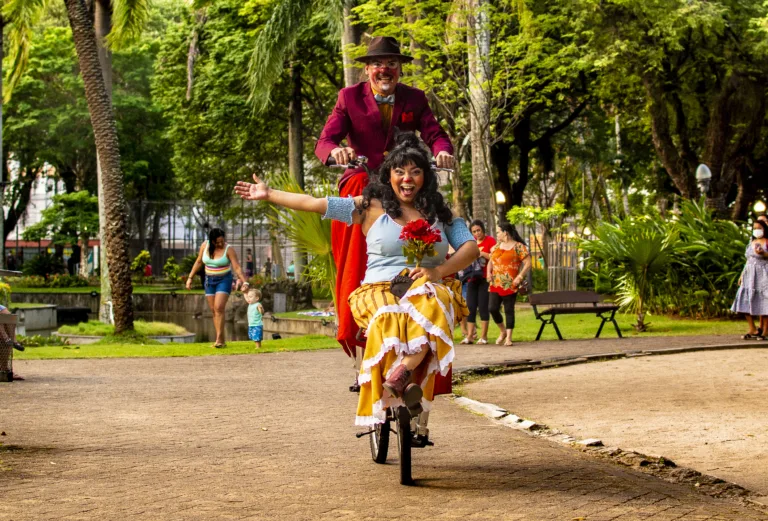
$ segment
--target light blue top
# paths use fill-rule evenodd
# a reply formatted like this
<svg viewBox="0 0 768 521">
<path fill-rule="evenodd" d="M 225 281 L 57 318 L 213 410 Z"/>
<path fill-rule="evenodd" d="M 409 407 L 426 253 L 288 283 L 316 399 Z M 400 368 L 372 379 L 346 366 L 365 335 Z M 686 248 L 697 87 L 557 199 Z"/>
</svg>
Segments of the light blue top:
<svg viewBox="0 0 768 521">
<path fill-rule="evenodd" d="M 249 327 L 262 326 L 263 324 L 263 316 L 260 310 L 261 302 L 256 302 L 248 305 L 247 314 Z"/>
<path fill-rule="evenodd" d="M 362 284 L 389 281 L 399 274 L 404 267 L 414 268 L 416 264 L 408 264 L 406 258 L 401 251 L 405 243 L 398 238 L 403 227 L 387 214 L 382 214 L 370 228 L 366 237 L 368 258 L 366 274 Z M 423 267 L 435 267 L 440 265 L 445 261 L 450 245 L 456 250 L 468 240 L 474 240 L 463 219 L 454 218 L 451 225 L 445 225 L 438 220 L 433 226 L 441 232 L 442 240 L 435 244 L 436 255 L 424 258 L 421 263 Z"/>
</svg>

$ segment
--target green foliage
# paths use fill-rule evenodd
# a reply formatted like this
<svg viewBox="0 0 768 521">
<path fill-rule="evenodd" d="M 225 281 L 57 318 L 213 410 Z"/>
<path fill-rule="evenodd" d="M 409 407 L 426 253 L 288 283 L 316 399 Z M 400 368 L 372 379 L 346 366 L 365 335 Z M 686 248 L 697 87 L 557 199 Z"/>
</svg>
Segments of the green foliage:
<svg viewBox="0 0 768 521">
<path fill-rule="evenodd" d="M 48 278 L 46 287 L 55 288 L 85 287 L 89 285 L 88 279 L 75 275 L 61 274 L 63 275 L 55 274 Z"/>
<path fill-rule="evenodd" d="M 134 259 L 131 264 L 130 269 L 135 273 L 143 275 L 145 269 L 151 262 L 151 257 L 150 253 L 146 250 L 142 250 Z"/>
<path fill-rule="evenodd" d="M 175 257 L 170 256 L 167 260 L 163 268 L 163 274 L 167 277 L 169 281 L 173 283 L 177 283 L 181 282 L 180 274 L 182 273 L 181 267 L 176 261 Z"/>
<path fill-rule="evenodd" d="M 287 239 L 295 244 L 298 250 L 307 254 L 311 259 L 303 275 L 309 282 L 316 283 L 326 286 L 335 296 L 336 267 L 331 246 L 331 221 L 324 219 L 317 213 L 296 211 L 272 205 L 269 217 L 274 224 L 280 227 Z M 282 174 L 273 181 L 273 186 L 278 189 L 296 193 L 304 193 L 293 178 L 286 174 Z M 334 194 L 335 190 L 333 186 L 327 183 L 315 185 L 313 195 L 320 197 Z"/>
<path fill-rule="evenodd" d="M 98 213 L 98 200 L 96 196 L 92 196 L 85 190 L 72 193 L 55 195 L 51 205 L 42 211 L 42 217 L 40 221 L 26 228 L 23 235 L 26 240 L 37 241 L 51 236 L 54 244 L 62 245 L 75 243 L 82 238 L 86 241 L 89 236 L 97 235 L 99 226 Z"/>
<path fill-rule="evenodd" d="M 25 275 L 35 275 L 43 277 L 47 280 L 52 275 L 65 273 L 65 267 L 61 258 L 50 254 L 46 251 L 44 251 L 31 259 L 25 262 L 22 270 Z"/>
<path fill-rule="evenodd" d="M 551 226 L 554 220 L 562 217 L 568 212 L 562 203 L 558 203 L 553 206 L 548 208 L 543 208 L 532 206 L 516 206 L 509 210 L 507 214 L 507 218 L 511 224 L 524 224 L 528 226 L 532 226 L 538 224 L 545 224 Z"/>
<path fill-rule="evenodd" d="M 0 305 L 6 306 L 6 308 L 10 306 L 12 289 L 10 285 L 4 282 L 0 281 Z"/>
<path fill-rule="evenodd" d="M 68 341 L 60 337 L 51 335 L 52 336 L 33 335 L 31 336 L 17 335 L 17 340 L 27 348 L 50 346 L 61 346 L 68 345 Z"/>
<path fill-rule="evenodd" d="M 137 334 L 145 336 L 157 336 L 180 335 L 189 333 L 184 328 L 176 324 L 161 322 L 146 322 L 138 319 L 135 323 L 135 330 Z M 114 334 L 114 326 L 93 320 L 86 323 L 80 323 L 76 325 L 66 325 L 59 328 L 58 332 L 64 334 L 94 336 L 105 336 Z"/>
<path fill-rule="evenodd" d="M 182 258 L 180 265 L 180 273 L 188 275 L 191 271 L 197 259 L 197 254 L 191 254 Z"/>
<path fill-rule="evenodd" d="M 665 279 L 670 269 L 676 262 L 683 247 L 679 242 L 679 233 L 675 230 L 667 230 L 659 223 L 649 219 L 637 220 L 625 219 L 612 224 L 603 222 L 595 231 L 595 239 L 582 241 L 582 250 L 590 254 L 590 263 L 614 281 L 619 303 L 624 309 L 634 312 L 637 316 L 636 329 L 644 332 L 647 326 L 644 321 L 646 312 L 660 299 Z"/>
</svg>

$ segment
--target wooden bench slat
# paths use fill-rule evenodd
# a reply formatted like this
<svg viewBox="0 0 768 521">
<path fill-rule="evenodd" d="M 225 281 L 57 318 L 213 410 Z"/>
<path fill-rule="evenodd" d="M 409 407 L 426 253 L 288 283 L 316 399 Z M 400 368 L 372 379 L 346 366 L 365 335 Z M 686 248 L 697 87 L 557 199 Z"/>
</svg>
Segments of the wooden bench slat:
<svg viewBox="0 0 768 521">
<path fill-rule="evenodd" d="M 547 324 L 552 324 L 560 340 L 564 340 L 555 321 L 557 315 L 593 313 L 602 319 L 595 338 L 598 338 L 606 322 L 612 322 L 619 338 L 623 338 L 614 315 L 619 308 L 617 304 L 607 301 L 607 297 L 592 291 L 558 291 L 556 292 L 534 293 L 529 295 L 529 301 L 533 308 L 535 316 L 543 323 L 535 340 L 539 340 L 544 329 Z M 538 306 L 550 306 L 541 311 L 538 310 Z M 610 316 L 603 316 L 603 313 L 610 313 Z"/>
</svg>

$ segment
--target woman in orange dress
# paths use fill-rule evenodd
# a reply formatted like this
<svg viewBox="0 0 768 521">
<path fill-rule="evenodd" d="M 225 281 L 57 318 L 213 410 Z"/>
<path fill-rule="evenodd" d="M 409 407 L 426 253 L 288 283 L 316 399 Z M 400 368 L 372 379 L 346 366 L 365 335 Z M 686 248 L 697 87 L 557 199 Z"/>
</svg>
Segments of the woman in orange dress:
<svg viewBox="0 0 768 521">
<path fill-rule="evenodd" d="M 512 335 L 515 324 L 515 312 L 514 308 L 519 287 L 531 268 L 531 260 L 529 251 L 514 226 L 504 221 L 497 226 L 497 244 L 492 251 L 488 265 L 489 294 L 489 311 L 494 321 L 502 332 L 497 340 L 497 345 L 512 346 Z M 501 308 L 503 302 L 505 311 L 505 322 L 502 321 Z"/>
</svg>

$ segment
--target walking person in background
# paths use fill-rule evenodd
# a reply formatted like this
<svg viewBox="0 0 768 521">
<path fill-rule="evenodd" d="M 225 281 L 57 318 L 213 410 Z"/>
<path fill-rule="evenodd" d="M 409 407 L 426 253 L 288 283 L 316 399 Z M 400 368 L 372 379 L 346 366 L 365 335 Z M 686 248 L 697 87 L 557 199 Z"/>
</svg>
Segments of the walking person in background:
<svg viewBox="0 0 768 521">
<path fill-rule="evenodd" d="M 496 244 L 496 240 L 486 234 L 484 222 L 480 220 L 474 220 L 471 224 L 470 230 L 476 241 L 481 255 L 466 271 L 466 298 L 469 314 L 467 321 L 467 329 L 465 337 L 460 343 L 469 345 L 475 341 L 476 325 L 476 316 L 479 312 L 481 322 L 480 337 L 477 341 L 478 346 L 487 344 L 487 334 L 489 322 L 489 285 L 487 277 L 487 266 L 493 248 Z"/>
<path fill-rule="evenodd" d="M 490 282 L 489 311 L 501 333 L 495 344 L 499 345 L 512 346 L 512 335 L 515 325 L 515 306 L 518 290 L 526 275 L 531 270 L 531 257 L 527 247 L 513 225 L 504 221 L 498 225 L 496 232 L 498 244 L 492 250 L 488 267 L 488 278 Z M 503 323 L 500 310 L 503 302 L 505 311 L 505 320 Z"/>
<path fill-rule="evenodd" d="M 272 263 L 269 257 L 268 256 L 264 264 L 264 271 L 265 279 L 270 280 L 272 277 Z"/>
<path fill-rule="evenodd" d="M 739 288 L 731 310 L 737 313 L 745 313 L 749 329 L 742 339 L 750 339 L 763 340 L 768 329 L 768 224 L 763 220 L 756 220 L 753 225 L 752 240 L 748 245 L 746 251 L 746 263 L 739 280 Z M 756 327 L 754 317 L 758 317 L 758 324 Z"/>
<path fill-rule="evenodd" d="M 194 274 L 204 265 L 205 269 L 205 290 L 206 300 L 213 314 L 214 325 L 216 332 L 216 340 L 212 347 L 217 348 L 226 347 L 224 323 L 225 317 L 225 308 L 233 287 L 233 271 L 243 283 L 244 292 L 249 284 L 241 268 L 235 251 L 225 241 L 225 232 L 219 228 L 210 229 L 208 240 L 201 245 L 198 256 L 187 279 L 186 288 L 190 290 Z"/>
<path fill-rule="evenodd" d="M 246 248 L 246 263 L 245 274 L 248 281 L 254 274 L 254 262 L 251 248 Z"/>
</svg>

